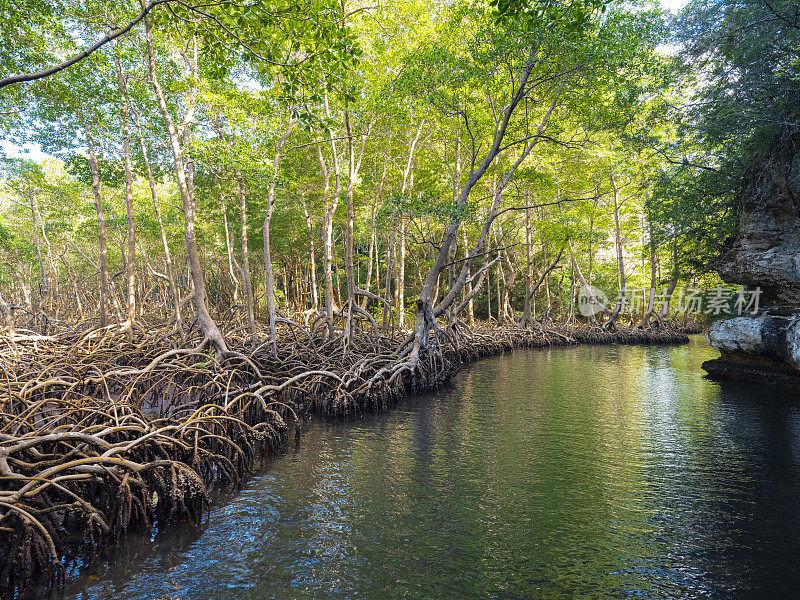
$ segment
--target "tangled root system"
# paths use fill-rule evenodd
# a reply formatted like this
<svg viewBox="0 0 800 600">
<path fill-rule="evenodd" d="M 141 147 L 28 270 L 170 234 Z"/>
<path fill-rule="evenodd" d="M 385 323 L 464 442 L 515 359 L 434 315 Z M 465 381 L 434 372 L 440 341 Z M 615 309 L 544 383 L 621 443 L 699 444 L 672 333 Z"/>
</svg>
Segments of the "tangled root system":
<svg viewBox="0 0 800 600">
<path fill-rule="evenodd" d="M 275 356 L 269 343 L 254 347 L 247 340 L 228 335 L 231 355 L 222 359 L 200 348 L 182 349 L 171 333 L 153 329 L 127 337 L 109 330 L 65 331 L 62 335 L 44 336 L 20 330 L 0 335 L 0 359 L 3 369 L 0 400 L 0 589 L 2 593 L 59 588 L 64 578 L 64 561 L 80 556 L 91 558 L 113 549 L 130 529 L 180 522 L 199 523 L 212 490 L 231 487 L 253 469 L 258 457 L 279 452 L 286 446 L 290 426 L 300 427 L 298 414 L 312 412 L 335 418 L 356 416 L 364 411 L 384 410 L 405 394 L 437 387 L 468 362 L 515 348 L 590 343 L 681 343 L 688 338 L 675 329 L 604 331 L 599 328 L 470 328 L 460 321 L 439 332 L 422 360 L 409 367 L 404 361 L 408 340 L 371 334 L 326 339 L 286 321 Z"/>
</svg>

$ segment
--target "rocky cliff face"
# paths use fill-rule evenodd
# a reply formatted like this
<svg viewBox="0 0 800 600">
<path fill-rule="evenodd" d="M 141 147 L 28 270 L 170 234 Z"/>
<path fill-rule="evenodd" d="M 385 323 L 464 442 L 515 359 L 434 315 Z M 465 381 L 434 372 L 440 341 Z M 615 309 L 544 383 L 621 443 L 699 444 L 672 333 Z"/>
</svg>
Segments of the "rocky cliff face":
<svg viewBox="0 0 800 600">
<path fill-rule="evenodd" d="M 708 334 L 709 343 L 721 353 L 721 358 L 704 363 L 703 368 L 712 376 L 800 386 L 800 154 L 795 153 L 794 142 L 787 147 L 779 144 L 741 192 L 736 231 L 724 244 L 721 254 L 711 265 L 726 282 L 762 288 L 761 303 L 770 307 L 753 314 L 714 323 Z"/>
<path fill-rule="evenodd" d="M 796 155 L 787 160 L 786 152 L 777 152 L 767 161 L 741 192 L 736 232 L 724 244 L 721 254 L 711 265 L 726 282 L 762 288 L 762 301 L 768 304 L 800 305 L 800 162 Z"/>
</svg>

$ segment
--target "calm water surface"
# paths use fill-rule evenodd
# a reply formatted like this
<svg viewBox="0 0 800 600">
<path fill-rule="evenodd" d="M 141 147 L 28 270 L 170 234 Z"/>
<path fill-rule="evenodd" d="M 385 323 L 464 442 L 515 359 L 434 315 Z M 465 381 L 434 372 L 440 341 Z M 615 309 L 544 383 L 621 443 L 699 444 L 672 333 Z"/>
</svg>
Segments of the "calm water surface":
<svg viewBox="0 0 800 600">
<path fill-rule="evenodd" d="M 85 599 L 406 599 L 739 598 L 800 598 L 800 404 L 791 393 L 754 385 L 713 383 L 702 378 L 699 363 L 715 354 L 699 336 L 685 347 L 592 347 L 523 351 L 478 363 L 457 376 L 450 385 L 434 395 L 407 401 L 391 412 L 340 425 L 313 423 L 297 448 L 252 479 L 240 493 L 215 506 L 201 532 L 159 536 L 154 543 L 131 544 L 126 554 L 88 573 L 72 574 L 66 597 Z"/>
</svg>

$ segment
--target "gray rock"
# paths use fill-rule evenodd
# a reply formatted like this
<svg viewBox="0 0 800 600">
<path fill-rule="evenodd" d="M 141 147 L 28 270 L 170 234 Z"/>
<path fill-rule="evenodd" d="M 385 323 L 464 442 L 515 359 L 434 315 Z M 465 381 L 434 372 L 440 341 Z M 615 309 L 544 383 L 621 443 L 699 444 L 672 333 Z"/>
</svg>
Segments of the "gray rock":
<svg viewBox="0 0 800 600">
<path fill-rule="evenodd" d="M 768 306 L 754 315 L 746 315 L 714 323 L 708 334 L 709 343 L 721 352 L 721 358 L 703 363 L 703 368 L 712 376 L 800 386 L 800 259 L 800 158 L 795 151 L 795 145 L 776 144 L 772 152 L 748 176 L 738 195 L 738 213 L 735 231 L 725 242 L 719 257 L 710 264 L 726 282 L 761 288 L 761 306 Z"/>
<path fill-rule="evenodd" d="M 707 336 L 711 346 L 720 351 L 721 361 L 787 368 L 800 372 L 800 308 L 782 307 L 766 308 L 754 315 L 742 316 L 714 323 L 710 329 Z"/>
<path fill-rule="evenodd" d="M 728 320 L 716 322 L 709 331 L 708 338 L 710 345 L 721 352 L 730 353 L 740 352 L 750 354 L 756 354 L 764 352 L 766 348 L 762 333 L 764 322 L 764 317 L 738 317 Z"/>
<path fill-rule="evenodd" d="M 800 306 L 800 205 L 799 161 L 780 156 L 766 161 L 759 171 L 753 174 L 749 183 L 740 191 L 738 216 L 735 233 L 725 241 L 719 257 L 712 262 L 712 266 L 726 282 L 742 284 L 752 287 L 761 287 L 764 292 L 763 299 L 768 303 Z"/>
</svg>

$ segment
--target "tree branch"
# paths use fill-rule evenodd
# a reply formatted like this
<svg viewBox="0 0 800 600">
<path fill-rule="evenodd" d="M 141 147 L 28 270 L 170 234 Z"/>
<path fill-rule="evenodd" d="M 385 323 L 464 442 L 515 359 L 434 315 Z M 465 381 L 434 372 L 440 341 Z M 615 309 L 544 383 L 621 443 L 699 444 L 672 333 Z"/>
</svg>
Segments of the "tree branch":
<svg viewBox="0 0 800 600">
<path fill-rule="evenodd" d="M 0 80 L 0 89 L 12 84 L 36 80 L 51 76 L 77 63 L 89 56 L 107 43 L 125 34 L 145 18 L 157 5 L 172 2 L 177 0 L 153 0 L 146 5 L 140 14 L 126 25 L 111 32 L 94 44 L 77 55 L 68 60 L 38 72 L 12 75 Z"/>
</svg>

